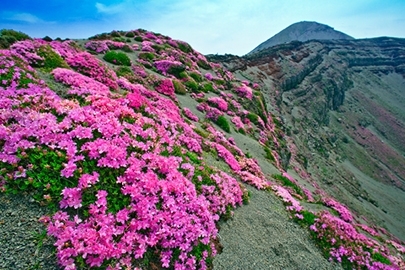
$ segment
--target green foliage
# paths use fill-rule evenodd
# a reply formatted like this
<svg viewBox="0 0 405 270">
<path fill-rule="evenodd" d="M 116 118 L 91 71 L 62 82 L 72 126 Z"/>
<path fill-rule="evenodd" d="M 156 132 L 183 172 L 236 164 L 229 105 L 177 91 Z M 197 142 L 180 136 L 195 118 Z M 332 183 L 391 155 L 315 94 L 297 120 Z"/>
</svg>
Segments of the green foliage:
<svg viewBox="0 0 405 270">
<path fill-rule="evenodd" d="M 190 160 L 193 164 L 199 164 L 197 165 L 201 164 L 201 161 L 196 153 L 192 152 L 187 152 L 186 155 Z"/>
<path fill-rule="evenodd" d="M 130 46 L 126 44 L 127 45 L 124 45 L 121 49 L 122 51 L 130 53 L 131 52 L 133 52 L 133 50 Z M 127 40 L 126 40 L 127 42 L 129 41 Z"/>
<path fill-rule="evenodd" d="M 142 42 L 143 40 L 144 39 L 140 36 L 136 36 L 134 39 L 135 41 Z"/>
<path fill-rule="evenodd" d="M 186 82 L 185 81 L 184 85 L 193 92 L 199 92 L 199 87 L 197 83 L 193 80 L 190 80 Z"/>
<path fill-rule="evenodd" d="M 202 87 L 202 91 L 207 93 L 210 92 L 214 92 L 215 90 L 211 82 L 206 82 L 208 83 L 203 83 Z"/>
<path fill-rule="evenodd" d="M 224 115 L 220 115 L 222 116 L 217 117 L 219 118 L 214 122 L 225 131 L 229 133 L 230 133 L 230 126 L 228 121 Z"/>
<path fill-rule="evenodd" d="M 27 34 L 17 31 L 10 29 L 3 29 L 1 30 L 0 31 L 0 48 L 1 48 L 5 49 L 9 47 L 14 43 L 18 41 L 29 39 L 31 39 Z"/>
<path fill-rule="evenodd" d="M 199 60 L 198 59 L 197 64 L 200 68 L 202 68 L 206 70 L 210 70 L 211 68 L 210 64 L 207 62 L 203 60 Z"/>
<path fill-rule="evenodd" d="M 264 146 L 264 150 L 266 154 L 266 156 L 265 157 L 269 160 L 273 162 L 275 161 L 275 159 L 271 151 L 271 149 L 267 148 L 269 147 Z"/>
<path fill-rule="evenodd" d="M 174 65 L 172 66 L 166 71 L 170 74 L 174 75 L 176 78 L 181 79 L 182 75 L 182 72 L 184 72 L 186 68 L 184 65 Z"/>
<path fill-rule="evenodd" d="M 302 226 L 304 227 L 308 227 L 315 223 L 315 219 L 318 217 L 315 214 L 307 210 L 304 210 L 300 213 L 303 217 L 303 219 L 300 219 L 296 217 L 295 220 L 298 223 Z"/>
<path fill-rule="evenodd" d="M 240 128 L 236 131 L 244 135 L 246 135 L 246 130 L 245 132 L 244 128 Z"/>
<path fill-rule="evenodd" d="M 124 77 L 133 75 L 133 73 L 130 67 L 126 66 L 120 66 L 116 71 L 117 76 L 120 77 Z"/>
<path fill-rule="evenodd" d="M 203 80 L 202 76 L 199 74 L 195 72 L 190 72 L 189 76 L 190 74 L 190 78 L 191 77 L 197 82 L 202 82 Z"/>
<path fill-rule="evenodd" d="M 155 55 L 154 54 L 149 52 L 144 52 L 146 53 L 140 53 L 138 57 L 143 60 L 150 61 L 154 59 L 155 57 Z"/>
<path fill-rule="evenodd" d="M 130 37 L 131 38 L 135 37 L 135 33 L 131 31 L 129 33 L 128 31 L 125 35 L 126 37 Z"/>
<path fill-rule="evenodd" d="M 246 189 L 243 188 L 242 184 L 238 184 L 240 185 L 242 190 L 243 190 L 242 201 L 244 205 L 245 205 L 249 204 L 250 200 L 251 192 Z"/>
<path fill-rule="evenodd" d="M 189 44 L 182 42 L 178 42 L 177 45 L 178 43 L 178 48 L 185 53 L 189 53 L 193 51 L 193 50 Z"/>
<path fill-rule="evenodd" d="M 272 175 L 273 178 L 280 181 L 282 184 L 284 186 L 293 188 L 294 191 L 298 194 L 302 196 L 306 196 L 305 195 L 300 187 L 296 184 L 291 181 L 286 177 L 283 176 L 279 174 L 274 174 L 276 175 Z"/>
<path fill-rule="evenodd" d="M 130 66 L 131 64 L 130 58 L 124 53 L 123 52 L 109 51 L 104 55 L 103 59 L 107 61 L 108 62 L 118 65 L 121 65 Z"/>
<path fill-rule="evenodd" d="M 249 112 L 246 117 L 252 122 L 257 125 L 258 125 L 258 117 L 259 119 L 258 115 L 255 114 L 251 112 Z"/>
<path fill-rule="evenodd" d="M 48 42 L 50 42 L 54 40 L 50 37 L 48 36 L 45 36 L 45 37 L 41 39 Z"/>
<path fill-rule="evenodd" d="M 41 65 L 41 66 L 45 71 L 49 72 L 58 67 L 65 68 L 69 68 L 68 64 L 65 61 L 62 57 L 58 54 L 48 45 L 44 45 L 39 48 L 37 54 L 43 58 L 44 59 Z"/>
<path fill-rule="evenodd" d="M 175 89 L 175 93 L 177 94 L 184 95 L 186 94 L 186 89 L 184 85 L 179 81 L 177 80 L 173 80 L 173 84 Z"/>
<path fill-rule="evenodd" d="M 18 156 L 20 159 L 21 168 L 26 168 L 26 176 L 14 179 L 7 179 L 7 170 L 3 177 L 6 179 L 6 188 L 9 192 L 16 193 L 26 191 L 33 191 L 34 198 L 39 201 L 43 201 L 45 194 L 50 196 L 47 202 L 54 209 L 61 198 L 61 192 L 64 187 L 73 187 L 78 183 L 61 177 L 62 164 L 67 163 L 66 154 L 60 151 L 55 151 L 47 147 L 28 149 L 24 152 L 19 152 Z M 15 168 L 7 168 L 12 171 Z"/>
<path fill-rule="evenodd" d="M 371 258 L 375 261 L 380 262 L 387 265 L 391 265 L 391 261 L 380 253 L 376 252 L 373 252 Z"/>
<path fill-rule="evenodd" d="M 203 130 L 198 128 L 194 128 L 194 130 L 197 134 L 206 139 L 207 137 L 208 139 L 209 133 Z"/>
</svg>

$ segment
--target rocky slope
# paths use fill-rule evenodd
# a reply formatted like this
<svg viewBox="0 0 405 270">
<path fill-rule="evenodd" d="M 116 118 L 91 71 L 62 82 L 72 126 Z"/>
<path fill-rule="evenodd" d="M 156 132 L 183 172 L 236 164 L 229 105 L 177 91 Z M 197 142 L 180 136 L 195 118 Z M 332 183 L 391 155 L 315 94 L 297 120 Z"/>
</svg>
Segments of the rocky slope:
<svg viewBox="0 0 405 270">
<path fill-rule="evenodd" d="M 344 161 L 343 152 L 360 147 L 365 125 L 357 128 L 356 113 L 344 117 L 354 121 L 346 122 L 329 112 L 346 105 L 346 94 L 356 82 L 346 70 L 366 64 L 360 61 L 344 61 L 330 48 L 342 46 L 337 43 L 293 43 L 250 58 L 224 57 L 222 64 L 211 62 L 184 42 L 140 29 L 99 34 L 87 40 L 68 40 L 32 39 L 22 34 L 7 30 L 7 35 L 15 35 L 13 42 L 0 51 L 0 188 L 7 193 L 1 195 L 0 234 L 7 245 L 0 245 L 0 268 L 11 269 L 16 267 L 54 269 L 56 263 L 63 269 L 119 269 L 123 268 L 140 269 L 240 269 L 254 265 L 258 269 L 334 269 L 345 268 L 398 269 L 404 266 L 404 241 L 394 236 L 403 233 L 389 207 L 375 205 L 381 202 L 365 191 L 387 183 L 374 181 L 368 189 L 355 180 L 374 176 L 358 165 L 355 158 Z M 397 182 L 390 194 L 400 192 L 402 172 L 397 163 L 391 164 L 393 153 L 387 150 L 381 159 L 366 160 L 372 166 L 378 164 L 382 170 L 394 169 Z M 355 131 L 347 132 L 347 148 L 339 146 L 340 133 L 334 133 L 332 124 L 347 125 Z M 359 205 L 384 212 L 393 220 L 382 229 L 378 217 L 360 209 Z M 398 55 L 401 46 L 385 46 L 378 61 L 387 64 L 383 51 Z M 392 120 L 391 108 L 385 107 L 372 117 Z M 323 68 L 326 77 L 306 83 L 311 74 Z M 391 76 L 385 80 L 401 85 L 403 77 Z M 321 92 L 311 89 L 318 81 L 325 91 Z M 357 204 L 350 200 L 355 196 L 366 203 Z M 305 84 L 307 90 L 297 94 L 296 89 Z M 373 156 L 371 150 L 359 158 Z M 376 99 L 362 105 L 364 110 Z M 27 211 L 28 206 L 35 203 L 36 207 Z M 18 229 L 26 233 L 16 236 Z M 353 102 L 360 98 L 353 93 Z M 376 123 L 374 133 L 380 132 Z"/>
<path fill-rule="evenodd" d="M 248 54 L 256 53 L 261 50 L 277 45 L 288 43 L 292 41 L 300 41 L 302 42 L 310 40 L 328 40 L 353 39 L 353 38 L 343 33 L 338 31 L 327 25 L 322 24 L 315 22 L 302 21 L 291 25 L 286 28 L 269 39 L 259 45 Z"/>
<path fill-rule="evenodd" d="M 215 58 L 239 76 L 260 82 L 266 90 L 265 97 L 273 112 L 282 118 L 287 132 L 290 136 L 294 152 L 291 164 L 297 168 L 303 168 L 310 173 L 303 178 L 303 182 L 316 182 L 315 186 L 324 190 L 346 204 L 355 212 L 369 220 L 384 227 L 401 239 L 405 241 L 405 216 L 400 209 L 405 202 L 405 153 L 404 149 L 405 115 L 405 39 L 377 38 L 375 39 L 297 42 L 276 46 L 245 57 L 224 56 Z"/>
</svg>

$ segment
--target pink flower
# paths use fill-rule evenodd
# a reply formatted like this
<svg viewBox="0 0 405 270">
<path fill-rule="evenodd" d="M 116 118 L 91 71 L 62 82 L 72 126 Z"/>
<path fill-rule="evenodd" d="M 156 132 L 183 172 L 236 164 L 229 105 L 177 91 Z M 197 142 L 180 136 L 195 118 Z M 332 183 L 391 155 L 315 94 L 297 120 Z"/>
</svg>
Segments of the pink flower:
<svg viewBox="0 0 405 270">
<path fill-rule="evenodd" d="M 63 208 L 72 207 L 76 209 L 82 206 L 81 201 L 81 189 L 79 188 L 64 188 L 62 191 L 61 195 L 63 195 L 63 199 L 60 202 L 60 206 L 63 210 Z"/>
</svg>

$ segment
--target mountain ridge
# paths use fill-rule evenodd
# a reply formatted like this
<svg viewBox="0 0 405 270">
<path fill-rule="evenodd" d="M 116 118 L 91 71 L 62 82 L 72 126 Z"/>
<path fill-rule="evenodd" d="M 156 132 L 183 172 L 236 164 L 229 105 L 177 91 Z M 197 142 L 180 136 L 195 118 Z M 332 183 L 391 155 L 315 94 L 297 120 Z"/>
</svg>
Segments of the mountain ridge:
<svg viewBox="0 0 405 270">
<path fill-rule="evenodd" d="M 294 41 L 300 41 L 302 42 L 310 40 L 323 40 L 346 39 L 354 39 L 354 38 L 331 27 L 327 25 L 315 22 L 303 21 L 292 24 L 267 40 L 260 44 L 250 52 L 247 54 L 251 54 L 270 47 L 281 44 L 288 43 Z"/>
</svg>

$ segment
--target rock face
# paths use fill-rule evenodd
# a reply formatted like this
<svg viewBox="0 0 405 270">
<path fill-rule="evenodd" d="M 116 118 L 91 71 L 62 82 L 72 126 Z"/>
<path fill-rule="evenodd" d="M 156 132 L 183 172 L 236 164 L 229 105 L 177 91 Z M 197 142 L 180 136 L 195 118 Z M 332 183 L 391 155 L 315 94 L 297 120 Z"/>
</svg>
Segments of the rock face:
<svg viewBox="0 0 405 270">
<path fill-rule="evenodd" d="M 243 57 L 227 55 L 215 59 L 240 76 L 260 83 L 268 91 L 265 95 L 270 111 L 279 115 L 283 120 L 291 140 L 290 149 L 294 148 L 290 163 L 291 167 L 308 168 L 309 179 L 333 196 L 340 199 L 354 211 L 383 226 L 398 237 L 405 241 L 405 213 L 398 208 L 405 203 L 405 44 L 405 39 L 389 38 L 380 38 L 356 40 L 350 39 L 300 42 L 296 41 L 261 50 Z"/>
<path fill-rule="evenodd" d="M 269 39 L 262 43 L 249 53 L 251 54 L 270 47 L 281 44 L 288 43 L 292 41 L 299 41 L 304 42 L 310 40 L 332 40 L 349 39 L 353 39 L 353 38 L 341 32 L 335 30 L 331 27 L 326 25 L 315 22 L 311 22 L 303 21 L 291 25 Z"/>
</svg>

